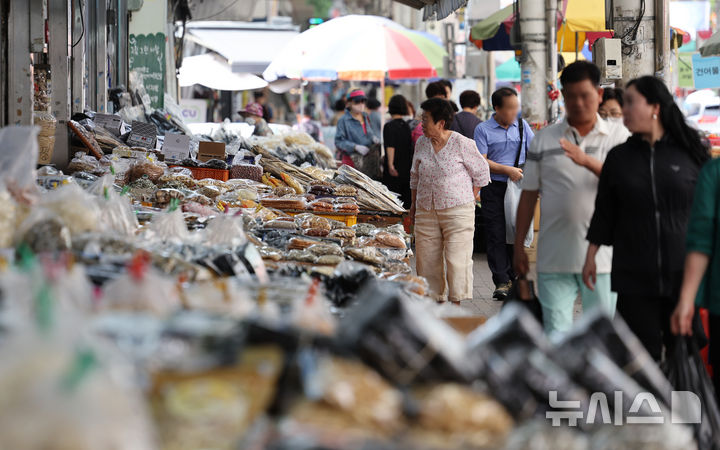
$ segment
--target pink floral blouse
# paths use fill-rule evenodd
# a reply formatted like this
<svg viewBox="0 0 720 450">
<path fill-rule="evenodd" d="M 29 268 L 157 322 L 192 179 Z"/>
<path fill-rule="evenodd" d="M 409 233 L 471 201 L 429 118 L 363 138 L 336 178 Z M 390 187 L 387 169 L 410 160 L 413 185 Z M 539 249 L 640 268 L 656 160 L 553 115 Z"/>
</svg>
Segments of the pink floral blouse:
<svg viewBox="0 0 720 450">
<path fill-rule="evenodd" d="M 444 148 L 437 152 L 433 148 L 430 139 L 424 136 L 419 138 L 416 145 L 410 177 L 410 188 L 417 191 L 416 198 L 416 207 L 425 210 L 442 210 L 474 202 L 473 186 L 480 187 L 486 186 L 490 181 L 490 173 L 488 163 L 478 150 L 474 141 L 463 136 L 457 132 L 453 132 Z"/>
</svg>

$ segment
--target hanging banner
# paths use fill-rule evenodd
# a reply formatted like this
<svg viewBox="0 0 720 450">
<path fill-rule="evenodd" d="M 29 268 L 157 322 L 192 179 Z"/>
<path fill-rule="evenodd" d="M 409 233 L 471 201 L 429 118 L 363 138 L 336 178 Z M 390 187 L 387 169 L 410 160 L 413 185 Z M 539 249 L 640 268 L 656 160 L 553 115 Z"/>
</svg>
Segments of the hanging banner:
<svg viewBox="0 0 720 450">
<path fill-rule="evenodd" d="M 720 87 L 720 57 L 703 57 L 697 53 L 692 56 L 692 64 L 695 89 L 699 89 L 716 88 Z"/>
<path fill-rule="evenodd" d="M 678 58 L 678 86 L 682 88 L 694 88 L 693 66 L 692 59 L 694 53 L 679 53 Z"/>
<path fill-rule="evenodd" d="M 135 70 L 142 74 L 144 86 L 150 98 L 152 107 L 155 108 L 163 108 L 164 104 L 165 80 L 166 73 L 165 72 L 166 63 L 165 58 L 165 52 L 166 38 L 164 33 L 157 33 L 153 34 L 133 34 L 129 35 L 128 44 L 129 53 L 128 58 L 129 71 Z"/>
</svg>

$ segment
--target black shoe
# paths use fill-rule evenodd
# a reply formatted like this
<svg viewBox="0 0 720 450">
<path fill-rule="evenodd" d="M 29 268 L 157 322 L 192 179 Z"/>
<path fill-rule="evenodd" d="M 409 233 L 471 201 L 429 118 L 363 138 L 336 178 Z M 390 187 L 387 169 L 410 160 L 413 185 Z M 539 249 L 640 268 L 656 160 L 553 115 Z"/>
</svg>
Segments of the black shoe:
<svg viewBox="0 0 720 450">
<path fill-rule="evenodd" d="M 509 296 L 512 285 L 512 282 L 509 282 L 502 284 L 497 287 L 493 294 L 493 298 L 499 301 L 505 300 Z"/>
</svg>

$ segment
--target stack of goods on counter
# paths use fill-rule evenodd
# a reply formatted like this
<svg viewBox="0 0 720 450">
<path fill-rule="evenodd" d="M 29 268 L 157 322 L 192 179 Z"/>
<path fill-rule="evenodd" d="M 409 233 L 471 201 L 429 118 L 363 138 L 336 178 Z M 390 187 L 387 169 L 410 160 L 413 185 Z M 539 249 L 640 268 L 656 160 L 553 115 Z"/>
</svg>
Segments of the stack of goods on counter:
<svg viewBox="0 0 720 450">
<path fill-rule="evenodd" d="M 677 424 L 629 425 L 630 432 L 601 421 L 606 416 L 626 422 L 633 416 L 667 417 L 671 386 L 623 322 L 591 313 L 560 341 L 549 343 L 535 319 L 522 306 L 510 305 L 466 337 L 437 316 L 437 305 L 427 296 L 427 281 L 411 275 L 409 237 L 401 226 L 381 227 L 326 218 L 326 211 L 289 212 L 263 205 L 263 199 L 302 198 L 304 206 L 325 197 L 337 216 L 338 199 L 385 194 L 271 160 L 268 179 L 195 179 L 187 168 L 171 167 L 151 157 L 98 160 L 83 154 L 74 161 L 76 170 L 71 176 L 45 167 L 36 173 L 37 143 L 32 128 L 0 128 L 0 387 L 0 448 L 232 449 L 245 448 L 522 449 L 545 443 L 545 448 L 602 449 L 619 448 L 696 449 L 693 428 Z M 577 401 L 586 418 L 593 393 L 605 394 L 613 414 L 597 413 L 595 422 L 552 425 L 552 413 L 568 413 L 554 402 L 553 390 L 559 401 Z M 633 400 L 642 392 L 652 393 L 661 409 L 659 413 L 647 402 L 635 406 Z"/>
</svg>

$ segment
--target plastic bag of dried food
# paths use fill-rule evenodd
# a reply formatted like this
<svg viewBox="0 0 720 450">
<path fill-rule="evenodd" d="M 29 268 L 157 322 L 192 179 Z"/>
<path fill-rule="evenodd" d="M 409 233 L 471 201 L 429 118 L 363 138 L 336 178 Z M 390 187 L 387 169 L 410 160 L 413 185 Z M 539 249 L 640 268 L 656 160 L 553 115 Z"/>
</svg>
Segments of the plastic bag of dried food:
<svg viewBox="0 0 720 450">
<path fill-rule="evenodd" d="M 398 249 L 406 249 L 407 247 L 404 239 L 397 235 L 386 231 L 378 231 L 375 235 L 375 239 L 376 243 L 380 245 Z"/>
<path fill-rule="evenodd" d="M 400 283 L 406 286 L 408 290 L 412 292 L 421 296 L 426 296 L 429 292 L 429 285 L 426 279 L 422 277 L 419 277 L 407 274 L 397 274 L 387 278 L 391 281 Z"/>
<path fill-rule="evenodd" d="M 437 437 L 446 443 L 451 442 L 453 448 L 501 448 L 506 438 L 513 430 L 513 420 L 502 406 L 486 394 L 475 391 L 469 387 L 453 383 L 442 383 L 416 389 L 412 391 L 419 404 L 419 415 L 417 425 L 410 431 L 410 435 L 419 439 L 426 437 Z M 422 443 L 428 443 L 423 439 Z"/>
<path fill-rule="evenodd" d="M 0 128 L 0 180 L 11 192 L 36 191 L 36 166 L 38 159 L 38 148 L 37 135 L 38 131 L 37 127 L 15 126 Z"/>
<path fill-rule="evenodd" d="M 150 265 L 150 258 L 148 254 L 143 252 L 138 252 L 129 264 L 126 273 L 110 282 L 105 286 L 100 304 L 100 308 L 104 310 L 113 310 L 145 312 L 161 316 L 166 316 L 181 308 L 180 298 L 174 280 L 163 275 Z"/>
<path fill-rule="evenodd" d="M 57 215 L 69 229 L 72 234 L 77 234 L 97 230 L 100 225 L 100 219 L 93 196 L 75 184 L 68 184 L 48 193 L 42 197 L 40 205 L 47 209 L 56 213 Z"/>
<path fill-rule="evenodd" d="M 339 245 L 332 243 L 322 243 L 310 246 L 307 250 L 319 257 L 319 256 L 330 255 L 340 256 L 340 257 L 344 256 L 343 250 Z"/>
<path fill-rule="evenodd" d="M 168 205 L 172 199 L 176 199 L 182 202 L 185 198 L 185 194 L 179 190 L 175 189 L 167 188 L 158 189 L 155 193 L 155 197 L 156 203 L 162 206 Z"/>
<path fill-rule="evenodd" d="M 227 215 L 221 215 L 211 220 L 205 231 L 205 242 L 209 245 L 213 245 L 231 249 L 237 248 L 247 242 L 247 238 L 243 229 L 242 217 Z"/>
<path fill-rule="evenodd" d="M 177 243 L 182 243 L 188 240 L 190 236 L 182 211 L 179 209 L 176 201 L 172 201 L 170 206 L 167 211 L 161 213 L 155 214 L 150 225 L 150 230 L 154 239 L 164 242 Z"/>
<path fill-rule="evenodd" d="M 98 175 L 103 175 L 105 171 L 104 168 L 96 158 L 85 153 L 78 151 L 68 165 L 66 172 L 70 174 L 77 172 L 86 172 Z"/>
<path fill-rule="evenodd" d="M 247 179 L 256 181 L 260 182 L 262 179 L 264 171 L 263 172 L 263 167 L 257 164 L 249 164 L 241 163 L 239 164 L 233 164 L 232 169 L 231 167 L 230 177 L 234 179 Z"/>
<path fill-rule="evenodd" d="M 292 319 L 294 324 L 303 329 L 308 330 L 327 335 L 333 335 L 337 325 L 335 317 L 331 315 L 325 296 L 320 293 L 320 283 L 319 279 L 315 279 L 310 286 L 304 298 L 296 300 L 293 304 L 293 308 Z"/>
<path fill-rule="evenodd" d="M 215 199 L 221 194 L 221 190 L 217 187 L 215 186 L 211 186 L 207 185 L 209 186 L 204 186 L 200 187 L 197 191 L 198 194 L 205 196 L 211 199 Z"/>
<path fill-rule="evenodd" d="M 40 333 L 28 328 L 21 333 L 7 337 L 0 351 L 0 381 L 4 394 L 0 399 L 0 449 L 57 450 L 63 449 L 86 450 L 96 449 L 137 450 L 151 450 L 156 448 L 152 424 L 133 368 L 109 346 L 102 346 L 77 337 L 77 333 L 63 330 Z"/>
<path fill-rule="evenodd" d="M 53 318 L 46 316 L 45 319 L 64 324 L 92 311 L 93 307 L 93 288 L 81 264 L 74 264 L 72 257 L 68 253 L 52 257 L 46 255 L 36 256 L 22 248 L 19 252 L 19 264 L 0 272 L 0 294 L 3 313 L 18 319 L 18 325 L 25 326 L 27 322 L 46 314 L 53 314 Z M 44 304 L 51 300 L 51 305 Z M 49 307 L 53 310 L 43 310 Z"/>
<path fill-rule="evenodd" d="M 99 212 L 99 220 L 104 230 L 118 233 L 124 236 L 133 236 L 139 227 L 139 223 L 131 205 L 127 197 L 119 195 L 113 187 L 114 176 L 110 175 L 105 175 L 90 187 L 87 191 L 96 195 Z"/>
<path fill-rule="evenodd" d="M 43 253 L 47 252 L 52 253 L 67 251 L 71 248 L 71 235 L 70 231 L 63 221 L 55 212 L 42 207 L 36 207 L 31 212 L 23 221 L 15 233 L 15 241 L 16 245 L 25 244 L 35 253 Z"/>
<path fill-rule="evenodd" d="M 0 248 L 11 247 L 13 239 L 13 234 L 15 230 L 17 217 L 17 204 L 5 186 L 0 183 Z"/>
<path fill-rule="evenodd" d="M 140 161 L 133 166 L 130 170 L 130 180 L 131 182 L 143 177 L 145 175 L 155 184 L 164 173 L 164 168 L 159 165 L 149 161 Z"/>
<path fill-rule="evenodd" d="M 296 221 L 302 229 L 318 229 L 326 231 L 326 234 L 330 232 L 332 228 L 328 220 L 325 218 L 313 215 L 303 215 L 303 218 Z"/>
<path fill-rule="evenodd" d="M 374 225 L 365 223 L 358 223 L 360 224 L 353 225 L 352 228 L 357 236 L 358 237 L 369 236 L 373 236 L 377 229 Z"/>
</svg>

